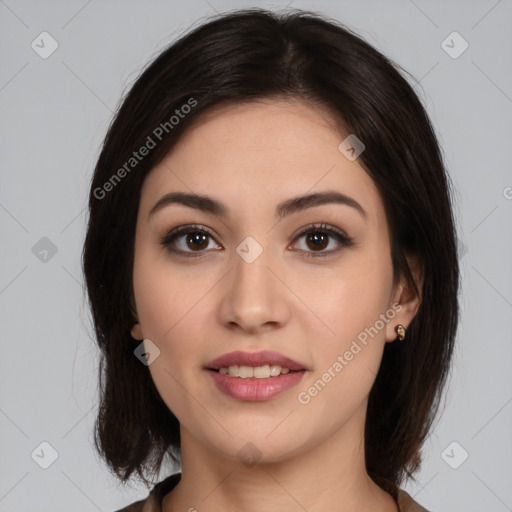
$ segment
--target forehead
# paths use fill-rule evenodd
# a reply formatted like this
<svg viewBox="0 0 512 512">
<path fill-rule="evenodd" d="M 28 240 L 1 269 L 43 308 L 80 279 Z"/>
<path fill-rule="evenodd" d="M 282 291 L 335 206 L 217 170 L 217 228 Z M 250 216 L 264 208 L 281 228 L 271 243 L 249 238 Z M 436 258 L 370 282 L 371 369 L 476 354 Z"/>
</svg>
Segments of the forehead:
<svg viewBox="0 0 512 512">
<path fill-rule="evenodd" d="M 240 215 L 273 207 L 284 199 L 327 190 L 335 190 L 353 196 L 374 217 L 382 216 L 383 204 L 372 179 L 358 162 L 347 159 L 337 148 L 347 135 L 328 110 L 293 100 L 265 99 L 215 108 L 202 115 L 186 130 L 170 153 L 149 174 L 144 183 L 141 200 L 141 209 L 148 209 L 165 193 L 174 190 L 214 196 L 230 205 Z"/>
</svg>

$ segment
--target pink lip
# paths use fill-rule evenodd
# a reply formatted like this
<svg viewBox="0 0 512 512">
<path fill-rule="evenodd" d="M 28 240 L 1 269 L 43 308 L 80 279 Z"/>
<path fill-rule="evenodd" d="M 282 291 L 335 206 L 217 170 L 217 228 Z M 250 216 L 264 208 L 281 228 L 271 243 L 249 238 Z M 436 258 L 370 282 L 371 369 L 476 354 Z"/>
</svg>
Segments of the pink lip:
<svg viewBox="0 0 512 512">
<path fill-rule="evenodd" d="M 296 385 L 302 378 L 308 369 L 302 364 L 274 351 L 247 352 L 236 351 L 223 355 L 208 363 L 205 367 L 219 389 L 227 395 L 240 400 L 251 401 L 261 401 L 268 400 Z M 244 379 L 223 374 L 214 370 L 235 365 L 253 367 L 267 365 L 278 365 L 291 370 L 289 373 L 263 379 L 257 378 L 248 378 Z"/>
<path fill-rule="evenodd" d="M 272 398 L 296 385 L 302 378 L 306 372 L 304 370 L 300 371 L 295 371 L 275 377 L 263 378 L 264 379 L 254 378 L 240 378 L 222 374 L 213 370 L 207 370 L 215 383 L 220 390 L 229 396 L 236 399 L 248 401 L 264 401 Z"/>
<path fill-rule="evenodd" d="M 223 367 L 227 367 L 235 365 L 239 365 L 254 367 L 267 364 L 272 365 L 278 365 L 296 371 L 309 369 L 304 365 L 289 358 L 277 352 L 264 350 L 266 351 L 252 352 L 237 351 L 225 354 L 206 364 L 206 368 L 217 370 Z M 257 379 L 260 380 L 267 380 L 265 379 Z"/>
</svg>

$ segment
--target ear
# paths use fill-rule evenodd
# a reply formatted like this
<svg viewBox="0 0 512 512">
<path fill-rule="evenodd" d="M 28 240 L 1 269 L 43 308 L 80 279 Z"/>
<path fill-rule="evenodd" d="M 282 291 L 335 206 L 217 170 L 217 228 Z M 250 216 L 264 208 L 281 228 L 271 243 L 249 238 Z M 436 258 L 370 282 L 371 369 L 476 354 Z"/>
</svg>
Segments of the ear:
<svg viewBox="0 0 512 512">
<path fill-rule="evenodd" d="M 142 329 L 140 323 L 136 322 L 132 327 L 130 332 L 131 332 L 132 339 L 133 338 L 137 340 L 142 340 L 143 338 Z M 130 300 L 130 310 L 135 320 L 136 319 L 137 321 L 138 315 L 136 309 L 135 302 L 133 294 L 132 293 Z"/>
<path fill-rule="evenodd" d="M 137 340 L 142 340 L 143 338 L 142 331 L 140 323 L 135 323 L 137 324 L 134 324 L 130 332 L 131 332 L 132 339 L 133 338 Z"/>
<path fill-rule="evenodd" d="M 424 275 L 422 266 L 419 258 L 415 256 L 407 256 L 407 262 L 418 291 L 417 294 L 412 283 L 408 282 L 405 276 L 401 276 L 394 288 L 390 308 L 395 304 L 394 309 L 396 313 L 393 319 L 388 322 L 386 328 L 386 342 L 394 342 L 397 338 L 397 333 L 395 329 L 399 324 L 403 325 L 406 330 L 418 311 L 422 300 L 422 292 Z"/>
</svg>

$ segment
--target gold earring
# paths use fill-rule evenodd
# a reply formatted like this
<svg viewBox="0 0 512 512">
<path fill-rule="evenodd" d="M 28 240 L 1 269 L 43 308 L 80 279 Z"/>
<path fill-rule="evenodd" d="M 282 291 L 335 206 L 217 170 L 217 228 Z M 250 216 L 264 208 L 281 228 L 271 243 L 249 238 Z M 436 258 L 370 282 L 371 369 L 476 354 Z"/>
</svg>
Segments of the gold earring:
<svg viewBox="0 0 512 512">
<path fill-rule="evenodd" d="M 397 332 L 398 338 L 401 342 L 405 337 L 405 335 L 406 331 L 403 325 L 400 324 L 396 326 L 395 331 Z"/>
</svg>

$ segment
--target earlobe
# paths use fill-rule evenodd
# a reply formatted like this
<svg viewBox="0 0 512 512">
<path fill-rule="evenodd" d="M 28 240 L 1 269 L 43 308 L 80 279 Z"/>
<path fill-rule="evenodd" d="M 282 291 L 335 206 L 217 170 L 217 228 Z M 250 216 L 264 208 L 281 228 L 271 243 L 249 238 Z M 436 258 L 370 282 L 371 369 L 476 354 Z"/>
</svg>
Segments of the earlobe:
<svg viewBox="0 0 512 512">
<path fill-rule="evenodd" d="M 133 292 L 130 298 L 130 310 L 133 317 L 137 323 L 135 323 L 131 329 L 131 337 L 137 340 L 141 340 L 143 339 L 142 330 L 140 325 L 141 324 L 137 322 L 138 315 L 137 314 Z"/>
<path fill-rule="evenodd" d="M 393 309 L 395 313 L 394 317 L 388 322 L 386 329 L 386 342 L 393 342 L 398 339 L 403 341 L 407 329 L 410 323 L 416 314 L 419 308 L 420 300 L 414 290 L 401 283 L 399 287 L 400 292 L 397 294 L 396 299 L 393 303 Z"/>
<path fill-rule="evenodd" d="M 141 328 L 140 323 L 135 323 L 131 330 L 131 337 L 137 340 L 142 340 L 143 338 L 142 332 Z"/>
</svg>

